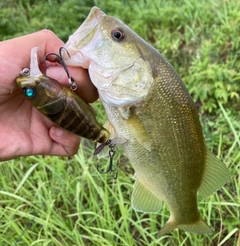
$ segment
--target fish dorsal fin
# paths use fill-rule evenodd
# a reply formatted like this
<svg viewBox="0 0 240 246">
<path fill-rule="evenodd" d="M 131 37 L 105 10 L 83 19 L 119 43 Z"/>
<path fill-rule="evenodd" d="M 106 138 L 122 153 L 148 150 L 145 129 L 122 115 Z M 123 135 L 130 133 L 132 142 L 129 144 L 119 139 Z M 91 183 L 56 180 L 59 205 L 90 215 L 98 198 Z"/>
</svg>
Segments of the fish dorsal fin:
<svg viewBox="0 0 240 246">
<path fill-rule="evenodd" d="M 137 178 L 135 182 L 132 197 L 132 207 L 137 211 L 152 213 L 155 213 L 160 211 L 161 207 L 161 202 L 160 198 L 155 195 L 147 186 L 145 183 L 138 178 Z"/>
<path fill-rule="evenodd" d="M 129 129 L 137 140 L 143 147 L 149 151 L 151 151 L 151 141 L 149 135 L 146 130 L 143 124 L 136 115 L 137 114 L 132 114 L 130 118 L 126 120 L 126 124 L 127 123 Z"/>
<path fill-rule="evenodd" d="M 228 180 L 230 175 L 228 170 L 224 164 L 213 154 L 209 151 L 207 149 L 206 163 L 202 181 L 201 185 L 198 191 L 201 197 L 204 198 L 210 195 L 218 189 L 222 187 L 227 180 Z"/>
</svg>

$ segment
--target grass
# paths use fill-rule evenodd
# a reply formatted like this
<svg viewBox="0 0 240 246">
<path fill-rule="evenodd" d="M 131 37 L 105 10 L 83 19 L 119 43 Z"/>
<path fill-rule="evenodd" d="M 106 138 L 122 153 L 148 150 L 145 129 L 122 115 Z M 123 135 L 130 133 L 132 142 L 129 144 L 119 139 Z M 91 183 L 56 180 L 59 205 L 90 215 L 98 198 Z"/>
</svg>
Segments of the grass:
<svg viewBox="0 0 240 246">
<path fill-rule="evenodd" d="M 225 120 L 229 123 L 234 138 L 230 149 L 223 158 L 231 173 L 231 180 L 219 191 L 205 200 L 199 200 L 199 211 L 208 224 L 215 230 L 215 234 L 203 235 L 192 234 L 181 231 L 175 231 L 156 240 L 156 234 L 168 219 L 169 213 L 165 205 L 164 205 L 160 214 L 147 214 L 135 212 L 131 207 L 130 200 L 134 181 L 132 168 L 123 153 L 118 151 L 115 161 L 119 160 L 119 175 L 117 180 L 113 179 L 110 174 L 103 175 L 97 172 L 96 167 L 97 163 L 104 168 L 105 162 L 92 156 L 94 146 L 85 139 L 81 145 L 78 154 L 71 158 L 33 156 L 0 163 L 0 182 L 1 186 L 0 195 L 1 199 L 0 214 L 1 221 L 0 232 L 0 245 L 114 245 L 170 245 L 237 245 L 239 241 L 240 197 L 240 181 L 236 171 L 240 169 L 240 156 L 239 152 L 240 142 L 239 129 L 235 128 L 225 109 L 220 105 Z"/>
<path fill-rule="evenodd" d="M 82 142 L 78 154 L 71 158 L 64 158 L 44 156 L 34 156 L 17 159 L 0 163 L 0 245 L 42 245 L 46 246 L 85 245 L 129 245 L 133 246 L 156 245 L 202 245 L 225 246 L 240 245 L 240 151 L 240 119 L 239 110 L 240 78 L 239 53 L 240 48 L 239 35 L 239 0 L 214 0 L 207 2 L 194 0 L 168 1 L 153 0 L 109 1 L 50 0 L 45 2 L 41 1 L 20 0 L 16 1 L 8 0 L 0 3 L 0 41 L 45 28 L 51 29 L 64 40 L 73 32 L 86 17 L 91 6 L 96 5 L 102 8 L 107 14 L 119 17 L 133 29 L 154 46 L 170 61 L 182 77 L 198 106 L 204 134 L 208 148 L 224 161 L 231 173 L 231 178 L 223 188 L 205 200 L 199 200 L 199 210 L 203 218 L 214 230 L 214 234 L 204 235 L 192 234 L 177 230 L 156 240 L 157 231 L 166 223 L 170 213 L 164 204 L 160 214 L 147 214 L 135 212 L 131 207 L 130 201 L 134 180 L 134 170 L 123 152 L 118 150 L 114 161 L 119 163 L 119 178 L 115 181 L 110 174 L 102 175 L 96 171 L 97 163 L 103 168 L 108 164 L 108 160 L 100 160 L 92 156 L 95 146 L 86 140 Z M 100 122 L 104 122 L 104 112 L 99 102 L 94 104 Z"/>
</svg>

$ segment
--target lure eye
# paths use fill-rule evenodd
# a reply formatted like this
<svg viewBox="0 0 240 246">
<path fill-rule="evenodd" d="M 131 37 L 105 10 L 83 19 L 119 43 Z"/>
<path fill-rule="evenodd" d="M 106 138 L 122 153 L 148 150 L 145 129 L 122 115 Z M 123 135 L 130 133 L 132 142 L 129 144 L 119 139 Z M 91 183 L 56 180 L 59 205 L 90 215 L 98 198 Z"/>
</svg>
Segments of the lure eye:
<svg viewBox="0 0 240 246">
<path fill-rule="evenodd" d="M 124 39 L 125 35 L 123 30 L 119 29 L 114 29 L 116 30 L 112 30 L 111 34 L 112 38 L 116 41 L 120 41 Z"/>
<path fill-rule="evenodd" d="M 35 92 L 33 88 L 24 88 L 23 93 L 24 91 L 24 95 L 28 98 L 32 98 L 35 94 Z"/>
</svg>

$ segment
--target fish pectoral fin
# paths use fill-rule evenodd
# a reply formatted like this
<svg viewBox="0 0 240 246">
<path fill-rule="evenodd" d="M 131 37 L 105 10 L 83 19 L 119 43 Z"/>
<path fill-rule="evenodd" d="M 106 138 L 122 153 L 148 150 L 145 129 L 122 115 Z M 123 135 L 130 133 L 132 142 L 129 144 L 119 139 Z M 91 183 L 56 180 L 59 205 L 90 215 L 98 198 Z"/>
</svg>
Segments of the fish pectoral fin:
<svg viewBox="0 0 240 246">
<path fill-rule="evenodd" d="M 157 235 L 158 238 L 171 231 L 178 228 L 186 231 L 192 233 L 211 233 L 213 232 L 211 228 L 205 223 L 201 217 L 200 216 L 199 220 L 194 222 L 190 224 L 178 224 L 174 219 L 170 218 Z"/>
<path fill-rule="evenodd" d="M 129 129 L 137 140 L 143 147 L 149 151 L 151 151 L 151 140 L 147 131 L 143 124 L 139 119 L 136 114 L 132 114 L 130 118 L 126 120 L 127 125 Z"/>
<path fill-rule="evenodd" d="M 204 198 L 210 195 L 218 189 L 222 187 L 227 180 L 229 179 L 230 175 L 230 174 L 224 163 L 219 160 L 216 156 L 209 151 L 207 149 L 207 153 L 205 169 L 203 176 L 201 185 L 198 190 L 199 194 L 202 198 Z"/>
<path fill-rule="evenodd" d="M 154 213 L 159 212 L 161 208 L 161 202 L 160 198 L 155 195 L 147 186 L 147 185 L 138 178 L 137 178 L 136 182 L 135 182 L 132 196 L 131 203 L 132 201 L 132 206 L 134 210 L 143 212 Z"/>
</svg>

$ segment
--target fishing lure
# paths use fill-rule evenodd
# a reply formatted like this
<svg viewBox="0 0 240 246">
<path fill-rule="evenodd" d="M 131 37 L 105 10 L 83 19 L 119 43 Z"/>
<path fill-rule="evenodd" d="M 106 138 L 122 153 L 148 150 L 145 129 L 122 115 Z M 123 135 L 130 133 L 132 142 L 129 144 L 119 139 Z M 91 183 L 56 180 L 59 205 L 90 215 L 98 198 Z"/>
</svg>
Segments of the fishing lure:
<svg viewBox="0 0 240 246">
<path fill-rule="evenodd" d="M 77 89 L 76 83 L 69 72 L 62 58 L 63 49 L 68 53 L 62 46 L 59 51 L 59 55 L 55 53 L 49 53 L 44 57 L 44 61 L 47 67 L 46 58 L 51 55 L 57 56 L 57 62 L 62 65 L 67 74 L 70 87 L 70 89 L 63 86 L 57 81 L 42 74 L 38 67 L 37 54 L 38 47 L 32 49 L 30 69 L 25 68 L 20 72 L 19 76 L 16 80 L 17 84 L 21 89 L 24 95 L 33 105 L 36 108 L 43 114 L 56 124 L 63 128 L 80 136 L 101 144 L 98 149 L 99 154 L 101 145 L 102 147 L 109 146 L 109 156 L 110 160 L 109 167 L 105 172 L 100 171 L 99 167 L 97 165 L 97 170 L 101 173 L 106 173 L 110 172 L 112 173 L 117 170 L 117 168 L 113 169 L 113 158 L 116 152 L 114 143 L 110 139 L 110 133 L 97 121 L 94 113 L 88 104 L 73 91 Z M 117 179 L 117 175 L 111 175 Z"/>
<path fill-rule="evenodd" d="M 110 137 L 110 133 L 97 121 L 94 113 L 90 107 L 86 102 L 70 89 L 63 86 L 57 81 L 42 74 L 38 67 L 37 54 L 37 50 L 35 47 L 32 51 L 31 58 L 30 71 L 28 68 L 24 68 L 17 79 L 17 83 L 23 92 L 24 96 L 42 113 L 52 121 L 61 127 L 82 137 L 101 143 L 105 143 Z M 61 56 L 57 56 L 60 58 L 60 64 L 62 64 L 69 77 L 69 80 L 75 89 L 74 81 L 71 76 L 66 67 L 61 61 Z M 49 55 L 49 53 L 45 58 Z"/>
</svg>

